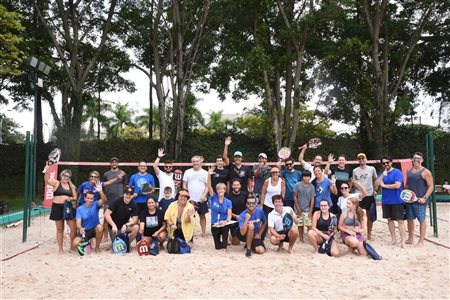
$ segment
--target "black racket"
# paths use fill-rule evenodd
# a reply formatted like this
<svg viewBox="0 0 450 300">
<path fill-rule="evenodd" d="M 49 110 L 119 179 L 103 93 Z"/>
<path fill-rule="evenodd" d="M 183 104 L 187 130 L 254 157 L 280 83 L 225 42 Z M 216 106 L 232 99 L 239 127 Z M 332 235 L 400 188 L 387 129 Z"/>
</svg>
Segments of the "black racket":
<svg viewBox="0 0 450 300">
<path fill-rule="evenodd" d="M 141 192 L 142 194 L 146 194 L 150 193 L 152 189 L 152 185 L 149 183 L 145 183 L 141 188 Z"/>
<path fill-rule="evenodd" d="M 294 222 L 293 219 L 292 215 L 288 213 L 286 213 L 283 218 L 282 221 L 283 226 L 283 230 L 288 231 L 292 228 Z"/>
</svg>

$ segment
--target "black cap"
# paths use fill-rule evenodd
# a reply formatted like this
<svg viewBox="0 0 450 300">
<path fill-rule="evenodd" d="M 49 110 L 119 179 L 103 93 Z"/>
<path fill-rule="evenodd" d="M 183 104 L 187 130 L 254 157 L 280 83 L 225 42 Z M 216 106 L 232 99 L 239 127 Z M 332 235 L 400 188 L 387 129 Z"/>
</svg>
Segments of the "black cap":
<svg viewBox="0 0 450 300">
<path fill-rule="evenodd" d="M 112 157 L 110 161 L 112 162 L 115 161 L 119 162 L 119 159 L 116 157 Z"/>
</svg>

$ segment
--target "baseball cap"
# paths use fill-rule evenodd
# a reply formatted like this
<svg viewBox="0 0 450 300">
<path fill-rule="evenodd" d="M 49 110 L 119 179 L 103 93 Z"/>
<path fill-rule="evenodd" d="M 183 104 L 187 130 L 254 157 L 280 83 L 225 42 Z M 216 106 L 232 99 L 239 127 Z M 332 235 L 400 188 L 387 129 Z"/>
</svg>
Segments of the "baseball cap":
<svg viewBox="0 0 450 300">
<path fill-rule="evenodd" d="M 267 159 L 267 155 L 265 153 L 261 153 L 258 155 L 258 159 L 259 157 L 263 157 Z"/>
<path fill-rule="evenodd" d="M 189 192 L 185 190 L 181 190 L 177 193 L 179 193 L 179 195 L 183 195 L 189 197 Z"/>
<path fill-rule="evenodd" d="M 240 151 L 235 151 L 234 154 L 234 156 L 238 156 L 243 157 L 243 153 Z"/>
<path fill-rule="evenodd" d="M 112 162 L 115 161 L 119 162 L 119 159 L 116 157 L 112 157 L 110 161 Z"/>
<path fill-rule="evenodd" d="M 357 156 L 357 158 L 362 158 L 366 159 L 367 158 L 365 154 L 363 153 L 358 153 Z"/>
<path fill-rule="evenodd" d="M 130 195 L 134 194 L 134 190 L 132 186 L 128 186 L 128 184 L 124 189 L 124 193 L 126 194 L 130 194 Z"/>
</svg>

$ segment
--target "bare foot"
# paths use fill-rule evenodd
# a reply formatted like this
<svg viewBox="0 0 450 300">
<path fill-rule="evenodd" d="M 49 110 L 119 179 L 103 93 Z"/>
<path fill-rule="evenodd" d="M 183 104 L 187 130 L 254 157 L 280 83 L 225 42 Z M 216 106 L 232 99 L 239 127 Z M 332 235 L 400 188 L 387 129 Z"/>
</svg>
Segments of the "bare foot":
<svg viewBox="0 0 450 300">
<path fill-rule="evenodd" d="M 100 253 L 100 248 L 98 247 L 96 247 L 95 250 L 96 253 Z"/>
<path fill-rule="evenodd" d="M 206 238 L 206 234 L 204 233 L 202 233 L 202 238 Z"/>
<path fill-rule="evenodd" d="M 391 240 L 391 243 L 389 244 L 394 245 L 396 244 L 396 240 Z"/>
<path fill-rule="evenodd" d="M 58 254 L 64 254 L 63 250 L 61 249 L 62 250 L 58 250 Z"/>
<path fill-rule="evenodd" d="M 367 238 L 368 240 L 372 240 L 372 236 L 370 235 L 368 235 Z"/>
<path fill-rule="evenodd" d="M 281 242 L 278 246 L 278 250 L 276 251 L 280 251 L 284 250 L 283 245 Z"/>
<path fill-rule="evenodd" d="M 289 254 L 293 254 L 293 248 L 289 248 Z"/>
<path fill-rule="evenodd" d="M 413 239 L 407 239 L 405 242 L 405 244 L 413 244 Z"/>
<path fill-rule="evenodd" d="M 424 246 L 424 243 L 420 241 L 416 244 L 417 245 L 415 246 L 420 248 Z"/>
<path fill-rule="evenodd" d="M 401 241 L 401 248 L 405 248 L 405 242 L 403 241 Z"/>
</svg>

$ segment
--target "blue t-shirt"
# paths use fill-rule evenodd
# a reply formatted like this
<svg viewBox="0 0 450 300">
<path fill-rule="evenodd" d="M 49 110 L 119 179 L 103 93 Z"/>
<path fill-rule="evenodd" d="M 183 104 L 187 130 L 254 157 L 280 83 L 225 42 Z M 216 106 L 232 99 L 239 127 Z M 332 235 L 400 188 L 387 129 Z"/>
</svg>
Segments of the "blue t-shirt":
<svg viewBox="0 0 450 300">
<path fill-rule="evenodd" d="M 219 199 L 217 193 L 213 193 L 215 194 L 210 198 L 211 204 L 211 224 L 215 224 L 219 222 L 220 221 L 226 221 L 228 216 L 228 209 L 232 209 L 232 202 L 228 198 L 224 198 L 224 202 L 223 203 L 219 203 Z M 220 218 L 220 220 L 217 219 Z"/>
<path fill-rule="evenodd" d="M 143 175 L 139 174 L 141 173 L 136 173 L 131 176 L 129 183 L 130 186 L 134 186 L 134 192 L 138 195 L 136 196 L 138 197 L 134 198 L 135 203 L 146 203 L 147 197 L 147 195 L 140 192 L 143 185 L 147 183 L 148 183 L 153 187 L 155 186 L 155 182 L 154 177 L 150 174 L 146 173 Z"/>
<path fill-rule="evenodd" d="M 175 202 L 175 199 L 173 198 L 168 199 L 162 198 L 159 202 L 158 204 L 161 211 L 165 214 L 165 213 L 167 209 L 171 203 Z"/>
<path fill-rule="evenodd" d="M 262 224 L 266 223 L 266 218 L 264 214 L 264 212 L 260 207 L 256 207 L 255 209 L 255 213 L 250 217 L 249 222 L 253 220 L 254 228 L 254 235 L 258 232 Z M 248 213 L 248 209 L 245 209 L 239 216 L 239 226 L 240 228 L 244 225 L 245 217 L 246 213 Z"/>
<path fill-rule="evenodd" d="M 384 184 L 393 184 L 397 182 L 400 182 L 401 184 L 400 188 L 396 189 L 391 189 L 383 188 L 382 191 L 382 204 L 403 204 L 403 202 L 400 197 L 400 195 L 403 190 L 403 175 L 401 171 L 399 169 L 393 168 L 392 171 L 388 172 L 387 176 L 384 176 L 382 180 L 383 180 Z M 381 173 L 377 176 L 380 177 L 382 173 Z"/>
<path fill-rule="evenodd" d="M 92 205 L 88 208 L 85 204 L 78 207 L 76 211 L 76 218 L 77 220 L 81 220 L 81 224 L 84 229 L 85 227 L 85 230 L 90 230 L 94 228 L 99 224 L 100 224 L 99 219 L 99 215 L 98 217 L 100 206 L 98 205 L 98 201 L 94 201 Z"/>
<path fill-rule="evenodd" d="M 332 205 L 331 196 L 330 192 L 330 188 L 333 184 L 328 178 L 324 177 L 322 182 L 317 182 L 316 179 L 312 182 L 315 188 L 315 202 L 314 206 L 315 208 L 319 208 L 320 201 L 325 198 L 329 203 L 331 207 Z"/>
<path fill-rule="evenodd" d="M 284 200 L 291 201 L 293 201 L 293 193 L 295 185 L 299 182 L 302 181 L 302 177 L 301 173 L 297 170 L 292 171 L 294 172 L 289 172 L 285 169 L 281 171 L 281 177 L 285 179 L 286 187 L 285 195 Z"/>
<path fill-rule="evenodd" d="M 85 202 L 84 198 L 86 194 L 87 191 L 93 191 L 94 193 L 94 201 L 98 201 L 100 198 L 100 197 L 99 193 L 95 191 L 95 185 L 91 185 L 89 181 L 84 181 L 79 187 L 77 191 L 77 192 L 79 196 L 79 205 L 81 205 L 85 204 Z M 101 184 L 102 188 L 104 185 L 104 184 L 102 181 Z"/>
</svg>

